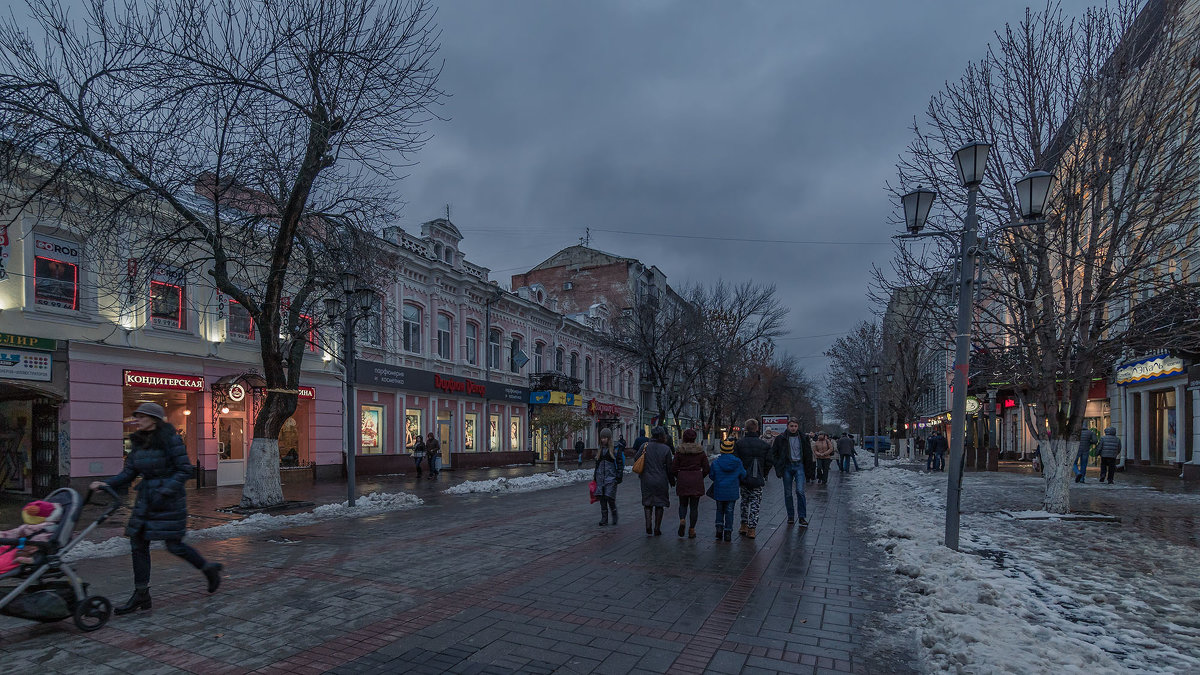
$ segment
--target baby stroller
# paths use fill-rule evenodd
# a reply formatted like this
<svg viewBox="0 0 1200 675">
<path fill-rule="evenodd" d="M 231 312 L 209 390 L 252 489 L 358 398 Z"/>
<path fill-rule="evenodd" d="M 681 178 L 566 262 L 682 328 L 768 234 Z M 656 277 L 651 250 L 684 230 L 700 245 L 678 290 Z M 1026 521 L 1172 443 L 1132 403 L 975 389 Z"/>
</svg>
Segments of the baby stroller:
<svg viewBox="0 0 1200 675">
<path fill-rule="evenodd" d="M 44 499 L 62 506 L 62 515 L 57 528 L 48 541 L 32 541 L 24 539 L 0 539 L 0 545 L 17 546 L 34 549 L 32 564 L 24 564 L 0 576 L 0 614 L 41 622 L 55 622 L 71 617 L 78 628 L 84 631 L 94 631 L 105 625 L 112 613 L 112 604 L 106 597 L 88 596 L 88 584 L 83 582 L 69 564 L 62 561 L 63 556 L 121 507 L 121 500 L 110 487 L 104 490 L 112 499 L 104 513 L 76 536 L 71 536 L 82 509 L 94 493 L 89 490 L 87 500 L 82 500 L 74 489 L 60 487 Z"/>
</svg>

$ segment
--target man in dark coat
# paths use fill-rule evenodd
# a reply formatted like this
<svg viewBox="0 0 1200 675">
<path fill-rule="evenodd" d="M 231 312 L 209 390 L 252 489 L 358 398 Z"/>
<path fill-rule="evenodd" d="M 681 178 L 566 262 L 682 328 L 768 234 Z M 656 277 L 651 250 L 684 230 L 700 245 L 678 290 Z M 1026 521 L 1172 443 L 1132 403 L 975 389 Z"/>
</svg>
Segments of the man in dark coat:
<svg viewBox="0 0 1200 675">
<path fill-rule="evenodd" d="M 1104 430 L 1104 436 L 1097 442 L 1097 449 L 1100 459 L 1101 468 L 1099 482 L 1104 483 L 1107 477 L 1107 484 L 1113 484 L 1117 461 L 1121 452 L 1121 441 L 1116 435 L 1116 428 L 1110 426 Z"/>
<path fill-rule="evenodd" d="M 751 539 L 755 539 L 763 488 L 772 466 L 770 457 L 771 451 L 770 446 L 760 438 L 758 420 L 751 418 L 744 423 L 744 436 L 735 443 L 734 453 L 743 463 L 747 474 L 741 481 L 741 503 L 740 512 L 741 522 L 739 533 Z"/>
<path fill-rule="evenodd" d="M 945 456 L 948 450 L 948 443 L 945 437 L 940 432 L 935 430 L 928 440 L 928 449 L 929 453 L 932 458 L 932 471 L 936 471 L 940 472 L 945 470 Z"/>
<path fill-rule="evenodd" d="M 581 468 L 582 465 L 585 445 L 582 439 L 577 439 L 574 445 L 574 448 L 577 454 L 578 460 L 578 464 Z"/>
<path fill-rule="evenodd" d="M 808 526 L 805 490 L 806 477 L 815 475 L 815 464 L 810 441 L 807 435 L 799 434 L 799 423 L 794 418 L 788 423 L 786 432 L 775 437 L 771 450 L 771 460 L 777 476 L 782 479 L 789 526 L 796 522 L 797 516 L 801 526 Z M 793 489 L 795 493 L 796 506 L 793 503 Z M 796 504 L 799 508 L 797 514 Z"/>
<path fill-rule="evenodd" d="M 849 472 L 850 461 L 854 454 L 855 448 L 853 439 L 844 431 L 836 443 L 836 448 L 839 455 L 839 468 L 840 472 Z"/>
<path fill-rule="evenodd" d="M 185 484 L 193 472 L 184 444 L 174 427 L 164 420 L 165 412 L 160 405 L 148 402 L 140 405 L 133 415 L 137 429 L 130 437 L 132 451 L 127 455 L 122 472 L 105 481 L 92 482 L 90 486 L 93 490 L 108 488 L 123 490 L 140 476 L 141 480 L 136 486 L 137 496 L 124 533 L 130 538 L 134 574 L 135 592 L 126 603 L 115 608 L 115 614 L 124 614 L 140 609 L 151 609 L 149 589 L 151 562 L 149 547 L 150 541 L 163 540 L 168 551 L 182 558 L 204 573 L 210 593 L 216 591 L 220 583 L 221 564 L 208 562 L 193 548 L 182 542 L 186 532 L 187 514 Z"/>
</svg>

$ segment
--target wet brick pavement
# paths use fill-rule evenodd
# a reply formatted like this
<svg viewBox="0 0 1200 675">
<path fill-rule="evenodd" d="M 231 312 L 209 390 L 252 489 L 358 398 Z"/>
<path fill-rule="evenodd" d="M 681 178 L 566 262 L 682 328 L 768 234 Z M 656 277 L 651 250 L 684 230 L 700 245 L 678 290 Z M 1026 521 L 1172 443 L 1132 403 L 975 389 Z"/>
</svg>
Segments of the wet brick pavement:
<svg viewBox="0 0 1200 675">
<path fill-rule="evenodd" d="M 877 651 L 871 634 L 879 616 L 890 611 L 874 555 L 861 543 L 838 475 L 829 487 L 809 487 L 810 529 L 787 527 L 777 480 L 768 484 L 758 539 L 716 544 L 712 538 L 713 504 L 704 499 L 697 539 L 677 539 L 669 510 L 661 538 L 644 535 L 636 480 L 625 481 L 620 490 L 621 525 L 597 528 L 598 506 L 587 504 L 584 485 L 524 494 L 453 496 L 440 493 L 454 478 L 440 484 L 385 481 L 387 492 L 407 487 L 427 500 L 416 509 L 198 544 L 204 554 L 228 565 L 221 592 L 207 596 L 198 573 L 163 551 L 154 551 L 153 611 L 113 619 L 106 628 L 84 635 L 67 622 L 42 625 L 0 618 L 0 651 L 10 668 L 55 673 L 402 673 L 508 673 L 573 672 L 619 673 L 914 672 L 911 653 Z M 83 561 L 77 567 L 97 592 L 122 601 L 131 588 L 127 557 Z M 205 495 L 196 495 L 192 507 L 198 511 Z"/>
</svg>

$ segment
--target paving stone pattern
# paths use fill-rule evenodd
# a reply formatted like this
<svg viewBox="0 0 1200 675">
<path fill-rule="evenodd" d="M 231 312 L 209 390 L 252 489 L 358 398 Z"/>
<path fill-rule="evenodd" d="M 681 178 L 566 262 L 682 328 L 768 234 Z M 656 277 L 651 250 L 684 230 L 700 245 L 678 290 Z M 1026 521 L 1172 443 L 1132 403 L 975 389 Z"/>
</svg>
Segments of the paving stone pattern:
<svg viewBox="0 0 1200 675">
<path fill-rule="evenodd" d="M 0 618 L 0 651 L 10 668 L 49 673 L 555 673 L 719 673 L 914 672 L 912 654 L 875 650 L 872 633 L 889 595 L 875 559 L 857 536 L 844 485 L 854 477 L 836 476 L 829 486 L 809 486 L 810 528 L 787 527 L 778 480 L 768 483 L 757 540 L 713 541 L 713 502 L 703 500 L 697 539 L 677 539 L 673 508 L 668 510 L 662 537 L 645 536 L 635 478 L 619 488 L 620 526 L 598 528 L 599 505 L 588 505 L 584 485 L 517 495 L 448 496 L 424 487 L 425 507 L 383 515 L 334 521 L 251 537 L 197 543 L 204 554 L 228 566 L 220 593 L 204 594 L 200 575 L 164 551 L 154 551 L 153 611 L 115 618 L 104 629 L 84 635 L 67 622 L 42 625 Z M 125 557 L 87 561 L 77 566 L 96 591 L 120 602 L 130 590 L 129 560 Z"/>
</svg>

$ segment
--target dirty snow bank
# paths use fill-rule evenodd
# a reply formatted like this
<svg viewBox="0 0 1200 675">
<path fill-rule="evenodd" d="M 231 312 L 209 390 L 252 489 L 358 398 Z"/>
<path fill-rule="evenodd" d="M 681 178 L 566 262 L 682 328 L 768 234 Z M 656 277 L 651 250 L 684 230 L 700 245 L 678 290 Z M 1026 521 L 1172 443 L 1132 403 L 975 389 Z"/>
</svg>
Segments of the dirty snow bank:
<svg viewBox="0 0 1200 675">
<path fill-rule="evenodd" d="M 424 500 L 409 493 L 373 493 L 359 497 L 352 509 L 343 502 L 321 505 L 308 512 L 285 515 L 272 515 L 265 513 L 257 513 L 242 519 L 203 529 L 189 530 L 187 539 L 224 539 L 257 534 L 268 531 L 310 525 L 333 519 L 363 517 L 420 506 Z M 98 542 L 83 541 L 65 556 L 68 561 L 89 558 L 97 558 L 129 554 L 129 540 L 122 536 Z M 154 542 L 152 546 L 161 547 L 161 542 Z"/>
<path fill-rule="evenodd" d="M 480 481 L 468 481 L 446 489 L 445 493 L 458 495 L 476 493 L 510 493 L 534 491 L 555 488 L 592 480 L 593 470 L 589 469 L 567 470 L 559 469 L 550 472 L 512 478 L 500 477 L 495 479 Z"/>
<path fill-rule="evenodd" d="M 855 474 L 851 487 L 854 510 L 870 522 L 868 529 L 888 555 L 886 564 L 895 572 L 901 612 L 892 618 L 893 628 L 915 640 L 931 670 L 967 673 L 1029 673 L 1033 672 L 1118 673 L 1134 671 L 1162 673 L 1200 673 L 1200 590 L 1193 579 L 1196 549 L 1165 542 L 1114 524 L 1055 521 L 1014 521 L 1000 514 L 963 514 L 960 553 L 943 548 L 946 473 L 929 475 L 883 466 L 881 470 Z M 1003 486 L 968 474 L 963 492 L 995 490 L 995 504 L 1004 502 Z"/>
</svg>

